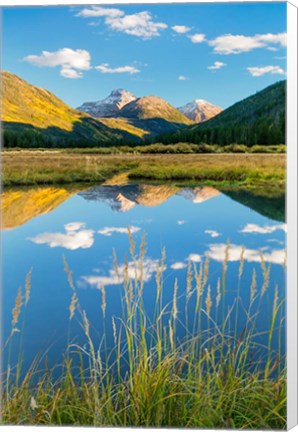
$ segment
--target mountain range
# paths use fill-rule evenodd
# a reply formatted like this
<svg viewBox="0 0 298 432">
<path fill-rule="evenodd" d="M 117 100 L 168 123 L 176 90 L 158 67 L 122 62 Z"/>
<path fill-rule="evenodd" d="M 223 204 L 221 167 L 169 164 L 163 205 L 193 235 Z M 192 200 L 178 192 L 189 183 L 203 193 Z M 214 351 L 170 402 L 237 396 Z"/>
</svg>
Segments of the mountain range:
<svg viewBox="0 0 298 432">
<path fill-rule="evenodd" d="M 10 229 L 22 225 L 37 216 L 50 212 L 75 194 L 89 201 L 99 201 L 104 203 L 116 212 L 127 212 L 138 205 L 151 207 L 159 205 L 175 195 L 190 201 L 196 204 L 200 204 L 221 194 L 217 189 L 209 186 L 192 188 L 188 187 L 179 187 L 172 184 L 155 185 L 145 184 L 128 184 L 127 179 L 118 174 L 101 185 L 86 189 L 84 185 L 66 186 L 50 186 L 19 190 L 5 190 L 2 195 L 2 229 Z M 274 220 L 285 221 L 285 198 L 283 193 L 277 196 L 258 195 L 259 191 L 229 190 L 225 189 L 224 193 L 231 198 Z"/>
<path fill-rule="evenodd" d="M 85 112 L 96 118 L 107 117 L 112 117 L 117 116 L 122 107 L 132 101 L 137 100 L 136 96 L 129 92 L 123 89 L 118 88 L 112 91 L 108 97 L 102 100 L 95 102 L 86 102 L 77 108 L 78 112 L 79 111 Z"/>
<path fill-rule="evenodd" d="M 165 133 L 174 133 L 179 129 L 194 123 L 177 109 L 161 98 L 156 96 L 147 96 L 138 98 L 128 91 L 121 89 L 113 90 L 106 99 L 95 102 L 86 102 L 77 109 L 71 108 L 49 91 L 30 84 L 18 76 L 8 72 L 2 72 L 2 120 L 5 133 L 5 142 L 12 146 L 34 147 L 51 146 L 91 145 L 101 145 L 125 143 L 136 143 L 148 138 Z"/>
<path fill-rule="evenodd" d="M 111 178 L 109 181 L 100 186 L 97 186 L 84 190 L 84 186 L 58 187 L 51 186 L 26 189 L 19 191 L 9 190 L 3 192 L 2 201 L 2 206 L 3 214 L 2 221 L 3 229 L 10 229 L 22 225 L 37 216 L 51 212 L 61 204 L 75 194 L 89 201 L 99 201 L 105 203 L 115 212 L 126 212 L 138 205 L 152 207 L 160 205 L 174 195 L 178 195 L 186 199 L 198 204 L 219 195 L 218 191 L 212 187 L 180 188 L 173 185 L 159 185 L 115 184 Z"/>
<path fill-rule="evenodd" d="M 77 194 L 87 200 L 104 202 L 110 206 L 114 212 L 125 212 L 131 210 L 134 206 L 139 205 L 152 207 L 160 205 L 174 195 L 178 195 L 196 204 L 200 204 L 207 200 L 220 195 L 220 192 L 213 188 L 208 186 L 204 187 L 188 188 L 180 188 L 174 185 L 148 185 L 144 184 L 140 185 L 136 184 L 117 185 L 109 184 L 102 185 L 93 187 L 85 191 L 77 193 Z"/>
<path fill-rule="evenodd" d="M 188 118 L 196 123 L 200 123 L 206 121 L 219 114 L 223 109 L 206 101 L 203 99 L 195 99 L 195 100 L 177 109 L 182 113 Z"/>
<path fill-rule="evenodd" d="M 222 109 L 202 99 L 197 99 L 179 108 L 175 108 L 161 98 L 156 96 L 147 96 L 139 98 L 127 90 L 121 89 L 115 89 L 105 99 L 94 102 L 86 102 L 77 108 L 78 111 L 86 112 L 96 118 L 113 117 L 117 117 L 133 119 L 161 118 L 169 121 L 184 124 L 193 122 L 197 123 L 205 121 L 220 113 Z M 192 121 L 187 123 L 185 117 Z"/>
<path fill-rule="evenodd" d="M 30 84 L 21 78 L 9 72 L 2 72 L 2 124 L 4 131 L 4 146 L 13 147 L 38 147 L 101 146 L 139 144 L 143 142 L 155 142 L 172 143 L 179 142 L 206 143 L 224 145 L 232 143 L 255 144 L 279 144 L 285 142 L 285 81 L 279 82 L 241 101 L 224 111 L 220 108 L 202 99 L 196 99 L 177 109 L 159 96 L 148 96 L 138 97 L 123 89 L 114 89 L 107 98 L 94 102 L 86 102 L 76 109 L 70 107 L 49 91 Z"/>
</svg>

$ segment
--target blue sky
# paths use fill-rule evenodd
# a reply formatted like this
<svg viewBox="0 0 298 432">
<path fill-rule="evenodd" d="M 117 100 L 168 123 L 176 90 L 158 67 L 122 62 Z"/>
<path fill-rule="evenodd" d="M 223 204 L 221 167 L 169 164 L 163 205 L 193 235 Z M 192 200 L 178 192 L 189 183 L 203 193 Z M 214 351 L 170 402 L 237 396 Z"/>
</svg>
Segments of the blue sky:
<svg viewBox="0 0 298 432">
<path fill-rule="evenodd" d="M 286 3 L 268 3 L 211 4 L 111 5 L 72 7 L 67 6 L 49 7 L 25 7 L 3 8 L 3 33 L 2 68 L 18 75 L 33 84 L 47 89 L 75 108 L 84 102 L 105 98 L 113 88 L 125 88 L 138 96 L 157 95 L 167 100 L 174 106 L 180 106 L 197 98 L 204 99 L 225 108 L 275 82 L 285 78 L 286 58 Z"/>
</svg>

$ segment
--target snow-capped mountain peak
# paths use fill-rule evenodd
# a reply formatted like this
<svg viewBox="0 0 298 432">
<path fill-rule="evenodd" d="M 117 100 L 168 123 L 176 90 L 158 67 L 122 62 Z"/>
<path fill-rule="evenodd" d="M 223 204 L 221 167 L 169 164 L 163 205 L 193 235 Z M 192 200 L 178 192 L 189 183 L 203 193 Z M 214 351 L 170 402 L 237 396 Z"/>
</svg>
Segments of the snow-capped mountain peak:
<svg viewBox="0 0 298 432">
<path fill-rule="evenodd" d="M 183 106 L 177 109 L 184 114 L 188 118 L 198 123 L 206 121 L 220 113 L 222 110 L 222 108 L 212 104 L 207 101 L 203 99 L 195 99 L 194 101 L 190 102 Z"/>
<path fill-rule="evenodd" d="M 76 109 L 80 111 L 86 112 L 91 115 L 95 117 L 110 117 L 115 115 L 119 112 L 122 107 L 136 99 L 136 96 L 124 89 L 119 88 L 113 90 L 107 98 L 94 102 L 86 102 Z"/>
</svg>

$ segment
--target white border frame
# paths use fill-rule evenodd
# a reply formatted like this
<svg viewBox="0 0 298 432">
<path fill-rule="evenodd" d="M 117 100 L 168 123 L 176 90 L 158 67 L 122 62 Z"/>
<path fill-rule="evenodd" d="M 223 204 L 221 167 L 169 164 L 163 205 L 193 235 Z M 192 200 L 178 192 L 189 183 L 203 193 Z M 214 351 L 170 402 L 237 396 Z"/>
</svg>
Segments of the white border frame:
<svg viewBox="0 0 298 432">
<path fill-rule="evenodd" d="M 295 427 L 295 431 L 298 431 L 297 425 L 298 421 L 297 413 L 298 407 L 298 377 L 297 373 L 298 363 L 298 345 L 297 341 L 298 333 L 297 328 L 298 302 L 297 289 L 298 291 L 297 266 L 297 166 L 298 161 L 297 156 L 298 137 L 297 132 L 297 45 L 298 1 L 294 0 L 290 2 L 285 0 L 278 1 L 287 3 L 287 38 L 288 42 L 287 53 L 287 200 L 286 204 L 288 232 L 287 239 L 287 259 L 288 263 L 287 274 L 287 430 Z M 245 0 L 241 1 L 237 0 L 185 0 L 119 0 L 115 1 L 103 0 L 33 0 L 29 1 L 19 0 L 0 0 L 0 7 L 29 6 L 79 5 L 98 4 L 141 4 L 172 3 L 216 3 L 272 2 L 272 0 Z M 16 430 L 17 426 L 0 426 L 3 431 Z M 34 427 L 34 431 L 42 431 L 45 427 Z M 69 427 L 63 427 L 64 431 L 74 430 Z M 109 428 L 101 428 L 102 432 L 111 430 Z M 127 432 L 138 430 L 136 429 L 126 428 Z M 57 430 L 63 429 L 52 426 Z M 84 431 L 88 428 L 79 428 Z M 156 431 L 159 429 L 146 429 Z M 112 428 L 118 431 L 119 428 Z"/>
<path fill-rule="evenodd" d="M 85 0 L 44 0 L 46 1 L 38 0 L 34 1 L 34 0 L 29 1 L 23 0 L 0 0 L 0 6 L 53 6 L 76 5 L 80 6 L 97 5 L 105 5 L 107 6 L 124 4 L 122 5 L 137 4 L 152 4 L 175 3 L 244 3 L 249 2 L 260 3 L 267 2 L 290 3 L 285 0 L 219 0 L 147 0 L 149 1 L 143 0 Z M 292 0 L 292 3 L 296 2 L 298 0 Z"/>
<path fill-rule="evenodd" d="M 287 143 L 287 208 L 286 208 L 288 232 L 287 247 L 287 259 L 288 263 L 287 270 L 287 310 L 286 314 L 287 330 L 287 420 L 287 426 L 288 430 L 297 425 L 297 408 L 298 404 L 297 391 L 297 362 L 298 358 L 297 353 L 297 142 L 298 144 L 297 135 L 297 16 L 298 8 L 293 4 L 288 2 L 287 7 L 287 30 L 288 34 L 287 39 L 288 43 L 287 50 Z"/>
</svg>

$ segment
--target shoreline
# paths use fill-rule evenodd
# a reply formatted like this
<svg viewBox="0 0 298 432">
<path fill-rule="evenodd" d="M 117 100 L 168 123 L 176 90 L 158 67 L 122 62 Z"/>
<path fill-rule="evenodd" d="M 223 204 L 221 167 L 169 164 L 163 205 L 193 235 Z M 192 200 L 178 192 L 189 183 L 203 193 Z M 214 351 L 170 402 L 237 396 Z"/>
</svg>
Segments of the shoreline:
<svg viewBox="0 0 298 432">
<path fill-rule="evenodd" d="M 4 187 L 34 185 L 61 185 L 79 183 L 101 183 L 119 174 L 126 174 L 129 181 L 149 181 L 195 182 L 204 185 L 224 187 L 248 187 L 253 188 L 273 186 L 281 190 L 285 188 L 286 160 L 285 154 L 189 154 L 116 154 L 112 155 L 71 153 L 62 151 L 21 150 L 23 151 L 6 151 L 2 153 L 3 167 L 2 179 Z"/>
</svg>

